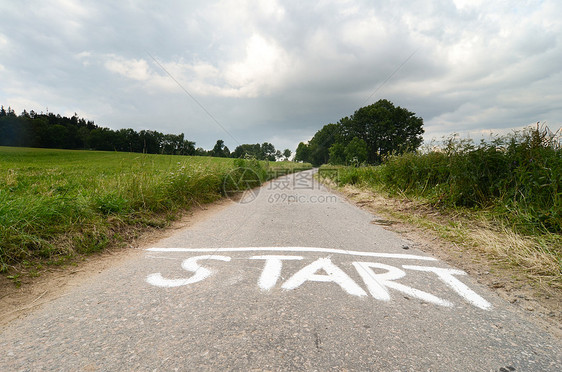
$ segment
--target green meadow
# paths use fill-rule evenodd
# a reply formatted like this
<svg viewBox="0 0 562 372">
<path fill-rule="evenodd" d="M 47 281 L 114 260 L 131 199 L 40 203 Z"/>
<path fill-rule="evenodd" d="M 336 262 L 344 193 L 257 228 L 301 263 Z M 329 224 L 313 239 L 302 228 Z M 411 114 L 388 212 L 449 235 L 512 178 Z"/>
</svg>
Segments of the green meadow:
<svg viewBox="0 0 562 372">
<path fill-rule="evenodd" d="M 6 272 L 18 265 L 41 260 L 52 262 L 72 256 L 101 250 L 109 245 L 130 239 L 140 230 L 149 226 L 162 228 L 182 212 L 194 205 L 212 202 L 224 196 L 226 190 L 240 190 L 258 185 L 273 177 L 303 168 L 303 164 L 287 162 L 266 162 L 253 160 L 111 152 L 61 150 L 0 147 L 0 271 Z"/>
</svg>

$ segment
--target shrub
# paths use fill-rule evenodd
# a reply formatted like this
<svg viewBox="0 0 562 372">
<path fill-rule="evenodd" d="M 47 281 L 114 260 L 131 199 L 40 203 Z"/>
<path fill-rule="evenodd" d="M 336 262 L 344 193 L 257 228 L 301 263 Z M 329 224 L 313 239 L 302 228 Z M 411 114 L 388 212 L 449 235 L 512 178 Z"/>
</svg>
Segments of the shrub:
<svg viewBox="0 0 562 372">
<path fill-rule="evenodd" d="M 372 187 L 383 188 L 392 194 L 401 193 L 423 197 L 436 205 L 447 207 L 490 208 L 509 221 L 518 229 L 523 231 L 546 230 L 553 232 L 562 232 L 562 150 L 548 137 L 546 128 L 537 127 L 519 133 L 474 145 L 472 141 L 453 136 L 447 139 L 443 147 L 424 153 L 409 153 L 398 156 L 389 156 L 382 165 L 376 167 L 356 168 L 342 168 L 339 175 L 339 184 L 354 184 L 363 183 Z"/>
</svg>

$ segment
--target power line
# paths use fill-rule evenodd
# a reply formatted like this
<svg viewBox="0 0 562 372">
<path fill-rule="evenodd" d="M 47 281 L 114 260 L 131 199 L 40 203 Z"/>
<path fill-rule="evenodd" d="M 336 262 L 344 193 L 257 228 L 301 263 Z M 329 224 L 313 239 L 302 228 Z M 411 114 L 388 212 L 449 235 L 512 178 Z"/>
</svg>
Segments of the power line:
<svg viewBox="0 0 562 372">
<path fill-rule="evenodd" d="M 389 75 L 373 92 L 361 105 L 362 106 L 371 99 L 371 97 L 377 93 L 397 72 L 416 54 L 419 49 L 419 48 L 415 50 Z"/>
<path fill-rule="evenodd" d="M 176 79 L 154 56 L 147 51 L 146 52 L 150 57 L 169 77 L 189 96 L 208 116 L 226 133 L 239 145 L 241 144 L 232 133 L 227 130 L 204 106 Z"/>
</svg>

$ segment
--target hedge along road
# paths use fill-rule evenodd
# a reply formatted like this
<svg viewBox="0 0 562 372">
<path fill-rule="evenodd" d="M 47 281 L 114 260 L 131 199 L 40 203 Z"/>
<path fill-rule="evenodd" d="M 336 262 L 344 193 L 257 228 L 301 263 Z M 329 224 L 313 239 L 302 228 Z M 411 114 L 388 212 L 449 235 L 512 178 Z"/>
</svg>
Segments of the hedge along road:
<svg viewBox="0 0 562 372">
<path fill-rule="evenodd" d="M 242 199 L 145 250 L 143 254 L 105 271 L 29 316 L 12 323 L 0 335 L 0 370 L 101 370 L 283 370 L 480 371 L 560 371 L 562 346 L 559 341 L 519 316 L 512 307 L 464 273 L 416 249 L 414 243 L 371 223 L 373 217 L 323 188 L 312 176 L 313 170 L 282 177 L 248 193 Z"/>
</svg>

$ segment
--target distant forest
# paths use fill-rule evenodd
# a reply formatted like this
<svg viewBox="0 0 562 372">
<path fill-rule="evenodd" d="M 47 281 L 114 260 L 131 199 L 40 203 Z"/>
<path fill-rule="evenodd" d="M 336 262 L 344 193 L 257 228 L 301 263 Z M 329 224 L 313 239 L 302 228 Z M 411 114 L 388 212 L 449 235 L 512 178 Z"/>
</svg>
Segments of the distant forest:
<svg viewBox="0 0 562 372">
<path fill-rule="evenodd" d="M 287 149 L 282 153 L 271 144 L 267 142 L 260 144 L 244 144 L 239 146 L 232 152 L 224 145 L 224 141 L 218 139 L 213 149 L 209 150 L 195 147 L 196 143 L 185 138 L 184 134 L 165 134 L 152 130 L 142 130 L 138 132 L 131 128 L 114 130 L 96 125 L 93 121 L 88 121 L 75 115 L 70 118 L 52 113 L 37 113 L 32 110 L 28 112 L 25 110 L 18 116 L 9 106 L 7 110 L 1 105 L 0 112 L 0 146 L 71 149 L 132 152 L 158 154 L 210 156 L 223 157 L 238 157 L 252 156 L 260 160 L 276 161 L 289 158 L 292 152 Z"/>
</svg>

